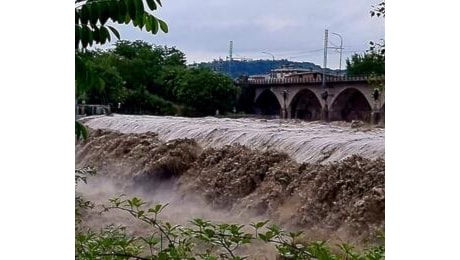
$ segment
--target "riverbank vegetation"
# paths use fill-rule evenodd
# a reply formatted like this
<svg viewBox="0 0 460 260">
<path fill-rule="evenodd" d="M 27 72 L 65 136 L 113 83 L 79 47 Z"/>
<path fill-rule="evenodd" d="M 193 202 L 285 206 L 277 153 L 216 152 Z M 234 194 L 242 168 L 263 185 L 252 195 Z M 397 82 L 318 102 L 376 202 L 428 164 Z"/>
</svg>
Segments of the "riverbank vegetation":
<svg viewBox="0 0 460 260">
<path fill-rule="evenodd" d="M 111 104 L 113 109 L 117 112 L 135 114 L 175 115 L 193 116 L 198 115 L 213 115 L 217 109 L 222 113 L 230 112 L 236 104 L 238 92 L 231 79 L 223 74 L 216 73 L 207 68 L 187 68 L 185 54 L 174 47 L 159 46 L 140 41 L 119 41 L 114 44 L 114 48 L 106 50 L 86 50 L 82 56 L 84 63 L 95 71 L 102 80 L 103 84 L 92 84 L 78 96 L 78 100 L 84 100 L 88 103 L 101 104 Z"/>
<path fill-rule="evenodd" d="M 97 231 L 83 226 L 84 215 L 94 209 L 94 203 L 87 201 L 82 196 L 76 196 L 76 210 L 75 245 L 76 259 L 210 259 L 249 259 L 249 255 L 263 247 L 263 259 L 271 259 L 276 256 L 276 259 L 318 259 L 329 260 L 348 259 L 365 260 L 384 259 L 385 251 L 383 235 L 380 238 L 380 242 L 364 250 L 358 250 L 346 243 L 331 245 L 324 241 L 311 241 L 301 232 L 289 232 L 274 224 L 269 224 L 268 220 L 243 225 L 235 223 L 217 223 L 199 218 L 191 219 L 188 225 L 178 225 L 162 220 L 161 213 L 168 205 L 159 204 L 149 208 L 146 202 L 139 198 L 135 197 L 128 199 L 122 196 L 110 199 L 108 204 L 99 215 L 111 211 L 118 211 L 126 214 L 136 221 L 142 222 L 145 227 L 144 234 L 135 234 L 125 226 L 112 224 L 104 227 Z M 87 174 L 94 175 L 93 171 L 86 169 L 77 169 L 76 174 L 76 183 L 86 180 Z"/>
</svg>

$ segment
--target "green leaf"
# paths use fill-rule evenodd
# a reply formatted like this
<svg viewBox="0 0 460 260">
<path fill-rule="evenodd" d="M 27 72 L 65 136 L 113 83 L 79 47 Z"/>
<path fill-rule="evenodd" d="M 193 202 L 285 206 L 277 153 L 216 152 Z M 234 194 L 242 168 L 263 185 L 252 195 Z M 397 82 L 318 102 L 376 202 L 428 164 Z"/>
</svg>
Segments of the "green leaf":
<svg viewBox="0 0 460 260">
<path fill-rule="evenodd" d="M 139 17 L 138 16 L 138 21 L 137 21 L 138 23 L 138 27 L 142 30 L 145 24 L 145 21 L 143 16 Z"/>
<path fill-rule="evenodd" d="M 138 27 L 142 30 L 143 25 L 144 27 L 144 5 L 142 1 L 143 0 L 131 0 L 134 2 L 134 6 L 136 10 L 136 16 L 131 18 L 133 21 L 134 26 Z"/>
<path fill-rule="evenodd" d="M 77 140 L 82 140 L 87 139 L 88 133 L 84 125 L 77 121 L 75 121 L 75 132 Z"/>
<path fill-rule="evenodd" d="M 154 0 L 146 0 L 147 3 L 150 10 L 152 10 L 152 11 L 157 9 L 157 6 Z"/>
<path fill-rule="evenodd" d="M 162 206 L 163 205 L 159 204 L 155 206 L 155 211 L 153 212 L 159 213 L 162 207 Z"/>
<path fill-rule="evenodd" d="M 90 30 L 88 36 L 88 42 L 89 46 L 93 46 L 92 45 L 94 42 L 94 35 L 92 30 Z"/>
<path fill-rule="evenodd" d="M 168 255 L 165 251 L 161 251 L 160 253 L 159 251 L 158 258 L 160 260 L 166 260 L 170 259 Z"/>
<path fill-rule="evenodd" d="M 102 25 L 104 25 L 110 17 L 111 13 L 111 9 L 108 3 L 109 2 L 99 2 L 98 4 L 99 16 L 99 20 Z M 117 6 L 116 4 L 115 6 Z"/>
<path fill-rule="evenodd" d="M 79 48 L 79 44 L 81 39 L 81 27 L 79 25 L 75 25 L 75 49 L 78 49 Z"/>
<path fill-rule="evenodd" d="M 159 213 L 162 207 L 162 206 L 163 205 L 159 204 L 157 205 L 153 208 L 149 208 L 148 211 L 148 212 Z"/>
<path fill-rule="evenodd" d="M 143 27 L 145 23 L 144 20 L 144 14 L 142 13 L 141 15 L 137 15 L 135 21 L 137 25 L 135 26 L 137 26 L 142 30 Z M 141 1 L 143 0 L 138 0 Z"/>
<path fill-rule="evenodd" d="M 140 210 L 139 212 L 138 210 L 137 216 L 138 218 L 143 216 L 145 212 L 145 211 Z"/>
<path fill-rule="evenodd" d="M 133 25 L 133 26 L 138 27 L 139 23 L 138 25 L 138 20 L 136 19 L 132 19 Z"/>
<path fill-rule="evenodd" d="M 124 17 L 124 22 L 125 24 L 129 24 L 130 23 L 132 19 L 130 18 L 129 14 L 126 14 L 125 19 Z"/>
<path fill-rule="evenodd" d="M 111 41 L 110 34 L 108 30 L 105 26 L 101 26 L 100 29 L 101 36 L 100 34 L 101 39 L 101 43 L 103 44 L 107 42 L 110 42 Z"/>
<path fill-rule="evenodd" d="M 268 227 L 269 230 L 275 234 L 279 234 L 281 231 L 279 226 L 274 224 L 272 226 Z"/>
<path fill-rule="evenodd" d="M 132 200 L 131 200 L 134 206 L 138 207 L 142 205 L 142 200 L 136 197 L 133 197 Z"/>
<path fill-rule="evenodd" d="M 269 220 L 267 220 L 265 221 L 259 222 L 253 225 L 251 225 L 257 229 L 261 228 L 269 222 Z"/>
<path fill-rule="evenodd" d="M 204 231 L 206 235 L 210 238 L 214 237 L 215 233 L 215 231 L 211 229 L 205 229 Z"/>
<path fill-rule="evenodd" d="M 99 17 L 98 5 L 97 3 L 93 3 L 91 4 L 87 4 L 84 6 L 88 6 L 89 14 L 89 19 L 91 24 L 96 24 Z"/>
<path fill-rule="evenodd" d="M 83 5 L 81 9 L 80 10 L 80 20 L 82 24 L 87 24 L 89 20 L 89 12 L 88 7 L 87 5 Z"/>
<path fill-rule="evenodd" d="M 88 46 L 89 40 L 89 35 L 90 31 L 88 27 L 89 26 L 83 25 L 81 31 L 81 38 L 82 48 L 84 49 Z"/>
<path fill-rule="evenodd" d="M 160 25 L 161 30 L 165 33 L 166 33 L 168 32 L 168 28 L 167 24 L 163 21 L 159 19 L 158 20 L 158 21 Z"/>
<path fill-rule="evenodd" d="M 152 33 L 155 34 L 157 33 L 159 28 L 158 23 L 157 17 L 156 19 L 154 16 L 150 16 L 152 28 Z"/>
<path fill-rule="evenodd" d="M 149 16 L 148 14 L 144 14 L 144 19 L 147 32 L 151 32 L 153 27 L 152 26 L 152 21 Z"/>
<path fill-rule="evenodd" d="M 118 1 L 118 4 L 119 10 L 117 22 L 121 24 L 125 22 L 125 18 L 127 15 L 127 8 L 126 4 L 124 0 L 120 0 L 122 1 Z"/>
<path fill-rule="evenodd" d="M 94 42 L 99 44 L 101 41 L 100 32 L 98 28 L 96 27 L 94 28 L 93 29 L 93 36 Z"/>
<path fill-rule="evenodd" d="M 291 237 L 292 239 L 293 237 L 293 239 L 298 237 L 302 235 L 303 233 L 303 231 L 299 231 L 297 232 L 291 232 L 289 233 Z"/>
<path fill-rule="evenodd" d="M 161 1 L 160 0 L 156 0 L 156 1 L 158 4 L 158 5 L 162 6 Z"/>
<path fill-rule="evenodd" d="M 107 26 L 117 38 L 119 40 L 120 39 L 120 35 L 118 31 L 114 28 L 111 26 Z"/>
<path fill-rule="evenodd" d="M 128 14 L 132 21 L 133 20 L 136 18 L 136 8 L 135 3 L 134 1 L 136 0 L 125 0 L 125 1 L 127 8 L 127 12 Z"/>
<path fill-rule="evenodd" d="M 259 233 L 258 235 L 260 239 L 267 242 L 268 240 L 266 235 Z"/>
<path fill-rule="evenodd" d="M 136 11 L 136 18 L 134 18 L 138 20 L 141 19 L 142 21 L 144 13 L 144 8 L 143 1 L 141 0 L 133 0 L 134 2 L 135 7 Z"/>
<path fill-rule="evenodd" d="M 80 18 L 79 12 L 75 9 L 75 24 L 79 24 L 79 20 Z"/>
<path fill-rule="evenodd" d="M 120 10 L 118 1 L 116 2 L 109 3 L 108 2 L 107 7 L 109 11 L 109 16 L 112 20 L 112 21 L 116 22 L 118 21 L 119 13 Z M 120 2 L 122 2 L 121 0 Z"/>
</svg>

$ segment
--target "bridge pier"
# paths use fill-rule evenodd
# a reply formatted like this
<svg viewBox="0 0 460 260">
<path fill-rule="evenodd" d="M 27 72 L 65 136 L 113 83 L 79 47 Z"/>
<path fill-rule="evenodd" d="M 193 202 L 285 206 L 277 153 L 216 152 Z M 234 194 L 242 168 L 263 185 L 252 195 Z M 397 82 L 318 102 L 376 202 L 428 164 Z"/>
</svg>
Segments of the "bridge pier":
<svg viewBox="0 0 460 260">
<path fill-rule="evenodd" d="M 383 123 L 384 125 L 384 107 L 382 107 L 381 102 L 381 97 L 380 99 L 381 93 L 379 90 L 375 89 L 373 93 L 374 103 L 374 107 L 371 113 L 370 118 L 370 123 L 373 125 L 380 124 L 378 123 Z"/>
<path fill-rule="evenodd" d="M 328 122 L 329 120 L 329 110 L 327 104 L 321 109 L 321 120 L 324 121 Z"/>
<path fill-rule="evenodd" d="M 370 124 L 373 125 L 379 124 L 380 122 L 384 123 L 384 118 L 382 112 L 381 112 L 377 110 L 378 111 L 372 111 L 371 113 Z"/>
<path fill-rule="evenodd" d="M 293 118 L 291 114 L 290 108 L 286 108 L 284 109 L 285 108 L 281 109 L 281 115 L 282 113 L 281 117 L 284 119 L 291 119 Z"/>
</svg>

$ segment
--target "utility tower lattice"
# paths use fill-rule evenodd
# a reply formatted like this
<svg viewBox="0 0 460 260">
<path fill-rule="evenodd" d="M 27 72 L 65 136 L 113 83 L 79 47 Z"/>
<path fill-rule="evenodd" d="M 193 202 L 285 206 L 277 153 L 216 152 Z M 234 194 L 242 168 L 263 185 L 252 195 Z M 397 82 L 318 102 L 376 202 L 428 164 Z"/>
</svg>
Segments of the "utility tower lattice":
<svg viewBox="0 0 460 260">
<path fill-rule="evenodd" d="M 233 56 L 233 41 L 230 41 L 229 52 L 229 61 L 232 61 L 233 57 L 232 54 Z"/>
<path fill-rule="evenodd" d="M 231 76 L 231 65 L 233 58 L 233 41 L 230 41 L 229 52 L 229 76 Z"/>
</svg>

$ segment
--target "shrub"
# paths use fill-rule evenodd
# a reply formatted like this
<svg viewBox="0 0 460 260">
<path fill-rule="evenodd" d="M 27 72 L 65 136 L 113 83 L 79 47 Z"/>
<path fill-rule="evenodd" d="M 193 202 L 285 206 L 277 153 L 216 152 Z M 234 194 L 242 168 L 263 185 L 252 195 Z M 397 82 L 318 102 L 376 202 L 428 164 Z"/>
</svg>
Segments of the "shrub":
<svg viewBox="0 0 460 260">
<path fill-rule="evenodd" d="M 286 232 L 276 225 L 268 225 L 268 220 L 250 224 L 253 230 L 252 232 L 243 231 L 246 225 L 223 223 L 219 224 L 198 218 L 190 221 L 190 226 L 175 225 L 159 219 L 159 215 L 167 205 L 157 205 L 148 209 L 145 202 L 136 197 L 129 199 L 118 197 L 110 199 L 110 205 L 105 207 L 105 211 L 117 210 L 125 212 L 134 218 L 149 225 L 151 229 L 148 236 L 139 236 L 129 235 L 125 227 L 121 226 L 110 225 L 98 232 L 87 230 L 77 230 L 75 240 L 76 258 L 81 259 L 247 259 L 249 256 L 241 256 L 237 253 L 239 248 L 257 241 L 272 244 L 279 255 L 279 259 L 322 259 L 326 260 L 345 259 L 384 259 L 384 245 L 378 245 L 360 252 L 356 251 L 353 247 L 347 244 L 338 245 L 341 254 L 333 254 L 330 246 L 323 241 L 304 243 L 297 242 L 302 235 L 302 232 Z"/>
</svg>

